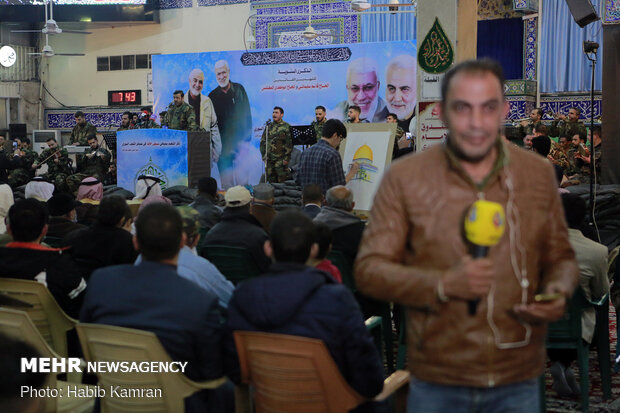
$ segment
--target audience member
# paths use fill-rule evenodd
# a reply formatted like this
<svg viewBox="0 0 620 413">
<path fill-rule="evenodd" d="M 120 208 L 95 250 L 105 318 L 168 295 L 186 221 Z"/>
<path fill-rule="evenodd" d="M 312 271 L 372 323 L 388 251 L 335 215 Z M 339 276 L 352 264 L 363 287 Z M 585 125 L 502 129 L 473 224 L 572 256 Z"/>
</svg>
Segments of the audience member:
<svg viewBox="0 0 620 413">
<path fill-rule="evenodd" d="M 359 123 L 368 122 L 365 118 L 363 122 L 360 118 L 361 113 L 361 109 L 359 106 L 353 105 L 351 106 L 350 106 L 347 112 L 347 123 Z"/>
<path fill-rule="evenodd" d="M 222 215 L 222 220 L 211 229 L 206 236 L 203 245 L 228 246 L 244 248 L 254 260 L 260 272 L 264 272 L 268 270 L 270 263 L 269 259 L 264 252 L 263 246 L 268 237 L 260 223 L 254 216 L 250 214 L 250 206 L 251 196 L 249 192 L 246 188 L 239 186 L 229 188 L 225 195 L 226 207 Z"/>
<path fill-rule="evenodd" d="M 554 162 L 549 156 L 552 145 L 551 143 L 551 139 L 545 135 L 540 135 L 532 138 L 532 151 L 540 155 L 549 161 L 552 165 L 554 169 L 555 173 L 556 180 L 559 186 L 568 179 L 564 176 L 562 167 Z"/>
<path fill-rule="evenodd" d="M 14 203 L 14 198 L 12 190 L 8 184 L 0 184 L 0 234 L 5 234 L 6 232 L 5 217 L 7 216 L 9 209 Z"/>
<path fill-rule="evenodd" d="M 60 249 L 51 248 L 41 245 L 42 238 L 46 235 L 48 227 L 48 212 L 44 204 L 34 199 L 18 200 L 9 210 L 7 224 L 7 230 L 15 240 L 0 249 L 0 277 L 33 280 L 45 284 L 60 306 L 70 316 L 77 317 L 83 298 L 83 292 L 86 288 L 86 283 L 72 259 L 70 254 Z"/>
<path fill-rule="evenodd" d="M 347 131 L 343 123 L 336 119 L 329 119 L 324 125 L 322 130 L 323 134 L 321 138 L 316 144 L 305 150 L 302 154 L 299 167 L 298 184 L 304 187 L 310 184 L 317 184 L 321 186 L 323 193 L 333 186 L 340 185 L 344 185 L 355 176 L 359 168 L 358 164 L 354 163 L 346 177 L 343 170 L 342 159 L 338 151 L 341 141 L 347 137 Z"/>
<path fill-rule="evenodd" d="M 43 202 L 47 202 L 52 196 L 55 188 L 53 184 L 40 177 L 35 177 L 26 185 L 25 190 L 25 199 L 33 198 L 39 201 Z"/>
<path fill-rule="evenodd" d="M 358 217 L 352 213 L 355 205 L 352 192 L 344 186 L 337 186 L 327 190 L 326 201 L 326 205 L 322 207 L 321 211 L 314 219 L 315 222 L 320 222 L 324 223 L 332 230 L 333 240 L 333 249 L 342 252 L 352 266 L 356 256 L 365 226 L 364 222 Z"/>
<path fill-rule="evenodd" d="M 116 195 L 103 197 L 97 212 L 96 220 L 93 227 L 73 232 L 65 238 L 65 243 L 71 246 L 72 254 L 85 278 L 88 279 L 95 269 L 107 266 L 133 263 L 137 255 L 134 248 L 130 231 L 132 220 L 132 213 L 124 198 Z"/>
<path fill-rule="evenodd" d="M 75 201 L 72 195 L 65 193 L 57 193 L 48 200 L 47 205 L 50 217 L 48 225 L 48 230 L 46 236 L 63 239 L 70 233 L 74 231 L 87 228 L 86 226 L 77 223 L 77 213 L 75 208 L 79 203 Z"/>
<path fill-rule="evenodd" d="M 23 397 L 21 391 L 23 386 L 36 391 L 42 389 L 47 379 L 47 374 L 39 372 L 26 371 L 22 371 L 21 364 L 21 359 L 30 359 L 42 357 L 34 347 L 18 338 L 7 336 L 0 332 L 0 411 L 8 413 L 34 413 L 41 412 L 46 399 L 41 397 Z"/>
<path fill-rule="evenodd" d="M 575 253 L 580 272 L 579 277 L 579 284 L 584 295 L 589 300 L 598 300 L 606 294 L 608 294 L 610 289 L 607 274 L 607 248 L 603 245 L 586 238 L 578 228 L 583 224 L 587 209 L 585 201 L 577 195 L 565 193 L 561 196 L 568 228 L 569 241 Z M 551 371 L 553 379 L 553 389 L 562 396 L 580 396 L 580 388 L 570 366 L 577 356 L 576 351 L 571 349 L 549 349 L 548 354 L 552 362 Z M 596 316 L 594 307 L 586 307 L 582 313 L 582 339 L 591 344 L 596 322 Z"/>
<path fill-rule="evenodd" d="M 260 223 L 264 230 L 269 234 L 271 223 L 276 215 L 276 211 L 273 206 L 274 200 L 274 190 L 273 186 L 267 183 L 261 183 L 253 187 L 254 194 L 250 212 Z"/>
<path fill-rule="evenodd" d="M 79 203 L 76 207 L 77 214 L 79 223 L 89 226 L 93 224 L 96 220 L 98 208 L 103 196 L 103 185 L 97 178 L 91 177 L 87 177 L 82 180 L 77 192 L 77 199 Z"/>
<path fill-rule="evenodd" d="M 289 210 L 280 213 L 274 220 L 269 241 L 265 243 L 265 253 L 273 258 L 274 263 L 269 273 L 248 280 L 237 286 L 230 301 L 228 326 L 229 330 L 258 331 L 315 338 L 323 341 L 346 381 L 362 396 L 370 398 L 381 392 L 384 374 L 381 358 L 364 323 L 360 309 L 351 292 L 343 285 L 336 283 L 332 277 L 315 268 L 307 266 L 308 260 L 315 257 L 319 248 L 316 242 L 316 231 L 311 220 L 298 210 Z"/>
<path fill-rule="evenodd" d="M 149 197 L 158 196 L 162 196 L 162 190 L 160 185 L 161 179 L 153 176 L 147 175 L 140 175 L 137 180 L 136 185 L 135 192 L 136 196 L 132 199 L 137 200 L 143 200 Z"/>
<path fill-rule="evenodd" d="M 340 271 L 330 260 L 326 258 L 332 247 L 332 233 L 330 228 L 324 223 L 315 223 L 315 229 L 317 234 L 317 238 L 316 242 L 319 248 L 316 257 L 310 259 L 308 264 L 331 275 L 334 279 L 340 283 L 342 283 L 342 276 Z"/>
<path fill-rule="evenodd" d="M 310 184 L 303 187 L 302 193 L 302 197 L 303 207 L 302 212 L 307 215 L 310 219 L 314 219 L 321 209 L 322 204 L 324 199 L 321 186 L 314 184 Z"/>
<path fill-rule="evenodd" d="M 222 208 L 217 205 L 217 181 L 211 177 L 199 178 L 198 185 L 198 193 L 194 201 L 189 206 L 197 210 L 200 215 L 200 227 L 208 231 L 221 220 Z"/>
<path fill-rule="evenodd" d="M 155 333 L 172 359 L 188 362 L 185 374 L 192 380 L 201 381 L 219 378 L 225 373 L 222 350 L 223 326 L 222 315 L 215 295 L 197 287 L 193 282 L 178 276 L 176 269 L 180 250 L 183 245 L 183 223 L 181 217 L 174 207 L 162 204 L 151 204 L 142 211 L 136 222 L 136 235 L 133 240 L 135 248 L 142 254 L 143 261 L 137 265 L 130 264 L 100 269 L 94 272 L 90 280 L 91 286 L 86 296 L 80 318 L 81 322 L 105 324 L 147 330 Z M 186 399 L 185 412 L 197 413 L 233 411 L 231 389 L 227 387 L 199 392 Z"/>
<path fill-rule="evenodd" d="M 185 244 L 179 252 L 178 269 L 178 274 L 182 277 L 194 282 L 206 290 L 216 295 L 220 306 L 226 309 L 234 289 L 234 285 L 224 277 L 218 269 L 210 262 L 206 259 L 197 255 L 196 248 L 200 240 L 199 229 L 200 231 L 199 214 L 195 209 L 188 206 L 181 206 L 176 208 L 181 214 L 183 221 L 183 228 L 185 235 Z"/>
<path fill-rule="evenodd" d="M 234 289 L 234 285 L 224 277 L 218 269 L 210 262 L 206 259 L 197 255 L 196 248 L 200 240 L 200 233 L 199 214 L 195 209 L 188 206 L 179 206 L 177 208 L 183 220 L 183 228 L 185 244 L 180 250 L 178 260 L 177 271 L 180 276 L 189 280 L 218 297 L 219 306 L 226 309 L 231 296 Z M 140 255 L 136 261 L 138 265 L 142 259 Z"/>
</svg>

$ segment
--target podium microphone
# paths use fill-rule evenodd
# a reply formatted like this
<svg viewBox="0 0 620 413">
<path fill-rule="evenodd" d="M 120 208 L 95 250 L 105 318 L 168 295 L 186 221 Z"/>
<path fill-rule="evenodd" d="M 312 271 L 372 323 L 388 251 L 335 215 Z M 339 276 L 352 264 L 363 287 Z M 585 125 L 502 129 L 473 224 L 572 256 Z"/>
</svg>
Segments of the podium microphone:
<svg viewBox="0 0 620 413">
<path fill-rule="evenodd" d="M 496 245 L 502 237 L 505 227 L 505 215 L 504 210 L 501 204 L 484 200 L 478 200 L 472 204 L 467 213 L 464 223 L 464 227 L 465 237 L 468 242 L 470 249 L 470 253 L 473 258 L 482 258 L 487 256 L 489 247 Z M 479 299 L 468 301 L 468 310 L 470 315 L 475 315 Z"/>
</svg>

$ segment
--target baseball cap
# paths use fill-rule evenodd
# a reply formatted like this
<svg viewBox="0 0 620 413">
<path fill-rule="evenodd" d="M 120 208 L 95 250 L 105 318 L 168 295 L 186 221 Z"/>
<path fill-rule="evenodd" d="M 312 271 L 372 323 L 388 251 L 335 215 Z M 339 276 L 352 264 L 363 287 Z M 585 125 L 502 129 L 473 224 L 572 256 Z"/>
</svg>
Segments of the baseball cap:
<svg viewBox="0 0 620 413">
<path fill-rule="evenodd" d="M 234 186 L 225 192 L 225 197 L 226 207 L 240 207 L 248 204 L 251 200 L 251 195 L 249 191 L 245 187 L 241 186 Z"/>
</svg>

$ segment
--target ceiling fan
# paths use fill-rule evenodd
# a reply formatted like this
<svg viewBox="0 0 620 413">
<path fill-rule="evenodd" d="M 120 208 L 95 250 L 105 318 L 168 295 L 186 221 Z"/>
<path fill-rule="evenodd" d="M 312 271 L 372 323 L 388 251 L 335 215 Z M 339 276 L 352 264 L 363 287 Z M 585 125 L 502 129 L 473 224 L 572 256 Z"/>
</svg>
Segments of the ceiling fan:
<svg viewBox="0 0 620 413">
<path fill-rule="evenodd" d="M 42 33 L 46 35 L 54 35 L 63 33 L 84 34 L 91 34 L 92 32 L 83 31 L 75 30 L 64 30 L 60 28 L 56 22 L 53 17 L 53 0 L 45 0 L 45 24 L 41 30 L 12 30 L 11 33 Z M 48 17 L 48 3 L 49 5 L 49 20 Z"/>
<path fill-rule="evenodd" d="M 85 54 L 81 53 L 55 53 L 50 44 L 49 46 L 48 39 L 48 34 L 45 34 L 45 37 L 46 43 L 41 52 L 39 53 L 29 53 L 29 55 L 48 57 L 59 56 L 85 56 Z"/>
</svg>

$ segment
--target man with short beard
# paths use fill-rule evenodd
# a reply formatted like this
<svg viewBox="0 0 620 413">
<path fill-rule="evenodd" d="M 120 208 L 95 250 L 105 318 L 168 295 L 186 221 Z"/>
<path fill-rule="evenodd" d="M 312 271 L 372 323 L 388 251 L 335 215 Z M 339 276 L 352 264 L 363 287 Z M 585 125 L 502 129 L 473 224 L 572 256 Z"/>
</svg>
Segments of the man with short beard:
<svg viewBox="0 0 620 413">
<path fill-rule="evenodd" d="M 407 55 L 399 55 L 392 59 L 389 63 L 386 70 L 386 95 L 387 109 L 392 113 L 396 114 L 398 119 L 398 125 L 406 132 L 416 133 L 415 129 L 416 127 L 414 119 L 415 115 L 416 97 L 416 77 L 417 61 L 413 56 Z"/>
<path fill-rule="evenodd" d="M 338 151 L 341 141 L 346 138 L 347 134 L 346 128 L 342 122 L 336 119 L 329 119 L 325 124 L 323 128 L 323 136 L 316 144 L 307 149 L 302 153 L 299 168 L 299 173 L 297 179 L 298 184 L 304 187 L 311 184 L 319 185 L 324 193 L 333 186 L 340 185 L 345 185 L 357 172 L 359 168 L 358 164 L 354 163 L 345 178 L 341 157 Z"/>
<path fill-rule="evenodd" d="M 233 169 L 239 145 L 243 142 L 250 142 L 253 132 L 251 111 L 248 96 L 243 86 L 239 83 L 230 81 L 230 69 L 228 64 L 224 59 L 215 63 L 214 68 L 218 86 L 209 93 L 209 97 L 212 101 L 217 116 L 222 145 L 221 154 L 218 161 L 218 165 L 222 187 L 226 189 L 234 185 Z"/>
<path fill-rule="evenodd" d="M 464 411 L 530 413 L 540 408 L 538 379 L 544 371 L 546 323 L 560 319 L 577 284 L 579 269 L 571 247 L 551 164 L 539 156 L 503 142 L 499 132 L 510 107 L 504 96 L 504 78 L 500 64 L 488 59 L 461 62 L 444 76 L 441 89 L 440 117 L 449 130 L 446 142 L 394 163 L 386 171 L 378 188 L 355 263 L 355 280 L 359 292 L 379 300 L 396 303 L 406 307 L 408 360 L 412 376 L 408 401 L 408 413 Z M 468 254 L 469 246 L 463 236 L 464 214 L 474 202 L 482 199 L 500 204 L 507 216 L 492 215 L 493 225 L 506 225 L 505 233 L 485 258 L 474 258 Z M 551 294 L 546 302 L 534 302 L 537 293 Z M 469 214 L 468 219 L 477 220 L 479 215 Z"/>
<path fill-rule="evenodd" d="M 378 94 L 380 83 L 378 76 L 377 64 L 375 60 L 367 57 L 364 57 L 353 60 L 349 65 L 347 71 L 346 85 L 347 93 L 347 100 L 342 101 L 334 108 L 332 117 L 344 121 L 347 117 L 350 106 L 358 106 L 360 109 L 360 119 L 370 122 L 384 122 L 388 112 L 385 102 Z"/>
<path fill-rule="evenodd" d="M 577 134 L 586 134 L 586 129 L 584 124 L 579 120 L 580 114 L 580 109 L 573 107 L 569 109 L 568 115 L 555 114 L 555 119 L 552 123 L 549 133 L 552 136 L 560 136 L 564 135 L 573 136 Z"/>
<path fill-rule="evenodd" d="M 208 96 L 202 94 L 204 79 L 204 74 L 202 70 L 198 69 L 193 69 L 189 75 L 189 89 L 184 97 L 184 102 L 190 104 L 194 109 L 196 116 L 196 122 L 201 129 L 210 132 L 211 146 L 211 156 L 212 170 L 216 168 L 218 160 L 222 150 L 220 134 L 218 126 L 218 119 L 211 100 Z"/>
<path fill-rule="evenodd" d="M 319 105 L 315 109 L 315 116 L 316 120 L 311 123 L 315 131 L 316 138 L 319 139 L 322 137 L 322 129 L 326 121 L 327 121 L 326 116 L 326 110 L 324 106 Z"/>
<path fill-rule="evenodd" d="M 533 108 L 530 114 L 530 118 L 525 120 L 521 121 L 519 125 L 519 132 L 522 136 L 533 135 L 535 126 L 542 125 L 541 121 L 543 114 L 542 108 Z"/>
<path fill-rule="evenodd" d="M 127 111 L 122 114 L 121 121 L 121 125 L 118 127 L 117 132 L 131 129 L 131 120 L 132 116 L 131 112 Z"/>
</svg>

